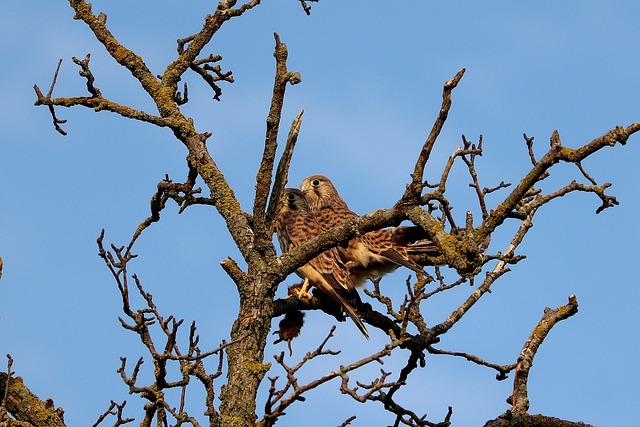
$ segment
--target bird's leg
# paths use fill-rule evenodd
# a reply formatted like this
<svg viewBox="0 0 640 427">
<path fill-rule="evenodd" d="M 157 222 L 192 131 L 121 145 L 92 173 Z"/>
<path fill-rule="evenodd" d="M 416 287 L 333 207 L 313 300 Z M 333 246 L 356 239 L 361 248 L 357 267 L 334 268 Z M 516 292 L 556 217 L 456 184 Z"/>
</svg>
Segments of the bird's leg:
<svg viewBox="0 0 640 427">
<path fill-rule="evenodd" d="M 307 286 L 309 281 L 308 278 L 305 278 L 303 283 L 301 287 L 297 292 L 297 297 L 302 300 L 309 300 L 313 297 L 312 296 L 307 290 Z"/>
<path fill-rule="evenodd" d="M 307 291 L 307 287 L 309 282 L 309 280 L 305 278 L 303 283 L 294 285 L 288 288 L 288 295 L 284 298 L 289 298 L 293 296 L 297 297 L 299 299 L 304 301 L 308 301 L 314 297 Z"/>
</svg>

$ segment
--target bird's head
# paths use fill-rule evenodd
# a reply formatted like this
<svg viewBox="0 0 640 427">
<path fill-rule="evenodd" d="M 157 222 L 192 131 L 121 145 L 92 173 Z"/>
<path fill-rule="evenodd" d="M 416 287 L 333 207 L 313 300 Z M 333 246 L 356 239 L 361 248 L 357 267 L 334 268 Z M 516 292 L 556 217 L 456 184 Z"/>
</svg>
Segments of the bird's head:
<svg viewBox="0 0 640 427">
<path fill-rule="evenodd" d="M 285 188 L 283 196 L 281 203 L 281 210 L 288 211 L 303 211 L 301 210 L 309 211 L 310 207 L 301 190 L 293 188 Z"/>
<path fill-rule="evenodd" d="M 315 208 L 320 208 L 329 203 L 337 199 L 341 200 L 335 188 L 331 182 L 327 177 L 320 175 L 315 175 L 307 177 L 303 180 L 300 187 L 305 197 L 311 206 Z"/>
</svg>

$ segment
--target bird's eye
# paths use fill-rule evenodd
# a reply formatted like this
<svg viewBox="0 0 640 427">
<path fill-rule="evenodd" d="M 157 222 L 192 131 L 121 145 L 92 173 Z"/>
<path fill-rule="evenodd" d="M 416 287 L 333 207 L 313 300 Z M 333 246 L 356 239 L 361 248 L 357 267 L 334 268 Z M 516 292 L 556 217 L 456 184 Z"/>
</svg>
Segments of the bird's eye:
<svg viewBox="0 0 640 427">
<path fill-rule="evenodd" d="M 295 199 L 295 194 L 293 193 L 289 193 L 287 196 L 287 200 L 290 201 L 294 201 Z"/>
<path fill-rule="evenodd" d="M 320 185 L 320 181 L 319 179 L 315 179 L 311 182 L 312 186 L 317 187 Z"/>
</svg>

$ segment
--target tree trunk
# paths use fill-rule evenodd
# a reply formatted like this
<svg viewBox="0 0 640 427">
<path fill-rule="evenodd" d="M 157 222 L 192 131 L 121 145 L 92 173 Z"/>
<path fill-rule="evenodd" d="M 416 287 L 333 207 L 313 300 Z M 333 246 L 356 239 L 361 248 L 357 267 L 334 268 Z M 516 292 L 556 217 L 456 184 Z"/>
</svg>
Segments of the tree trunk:
<svg viewBox="0 0 640 427">
<path fill-rule="evenodd" d="M 238 316 L 232 327 L 231 338 L 234 343 L 227 348 L 228 383 L 222 387 L 220 395 L 221 403 L 220 408 L 221 422 L 223 427 L 253 426 L 256 421 L 256 397 L 258 388 L 264 376 L 271 366 L 270 363 L 263 364 L 265 347 L 269 334 L 273 310 L 274 291 L 270 290 L 271 286 L 266 285 L 262 278 L 245 282 L 240 288 L 240 307 Z"/>
</svg>

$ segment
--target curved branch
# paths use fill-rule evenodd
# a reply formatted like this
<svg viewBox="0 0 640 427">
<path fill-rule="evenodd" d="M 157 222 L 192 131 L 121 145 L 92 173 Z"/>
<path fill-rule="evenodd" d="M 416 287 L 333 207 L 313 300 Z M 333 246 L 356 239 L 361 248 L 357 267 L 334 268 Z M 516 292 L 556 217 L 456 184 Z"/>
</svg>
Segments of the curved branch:
<svg viewBox="0 0 640 427">
<path fill-rule="evenodd" d="M 575 295 L 570 295 L 568 304 L 554 309 L 546 308 L 542 317 L 527 340 L 519 356 L 515 371 L 514 384 L 513 393 L 507 401 L 512 404 L 511 413 L 526 413 L 529 407 L 529 402 L 527 388 L 527 383 L 529 372 L 533 364 L 533 360 L 539 347 L 555 324 L 572 316 L 578 312 L 578 303 Z"/>
<path fill-rule="evenodd" d="M 91 3 L 88 3 L 83 0 L 69 0 L 70 5 L 74 9 L 75 13 L 74 19 L 82 20 L 89 26 L 98 41 L 102 43 L 107 51 L 119 64 L 128 69 L 131 73 L 141 84 L 145 91 L 151 95 L 155 101 L 155 96 L 161 91 L 162 87 L 159 81 L 147 67 L 141 57 L 125 47 L 116 39 L 106 26 L 106 16 L 103 12 L 97 16 L 93 14 Z M 163 118 L 167 115 L 160 111 Z"/>
</svg>

